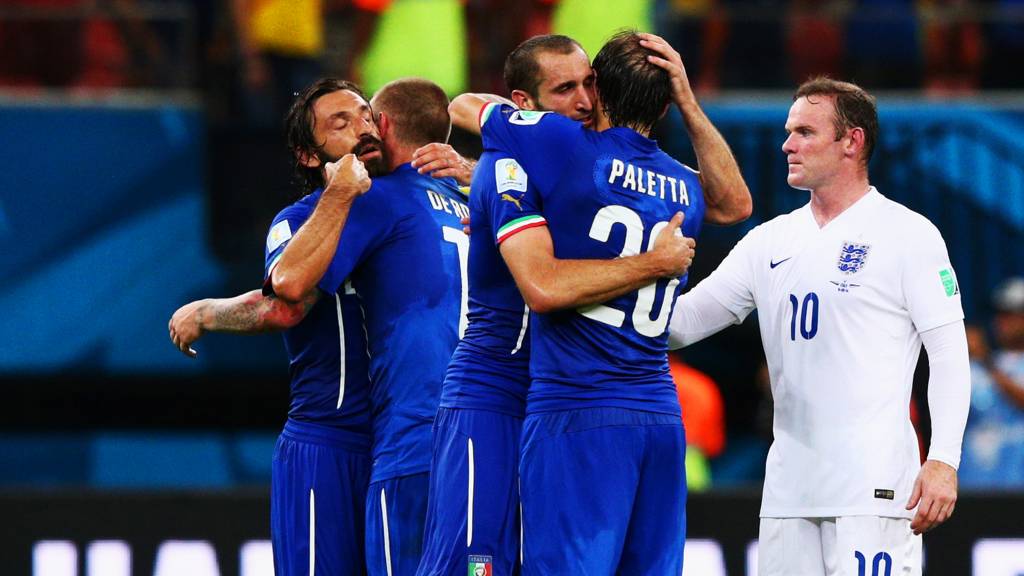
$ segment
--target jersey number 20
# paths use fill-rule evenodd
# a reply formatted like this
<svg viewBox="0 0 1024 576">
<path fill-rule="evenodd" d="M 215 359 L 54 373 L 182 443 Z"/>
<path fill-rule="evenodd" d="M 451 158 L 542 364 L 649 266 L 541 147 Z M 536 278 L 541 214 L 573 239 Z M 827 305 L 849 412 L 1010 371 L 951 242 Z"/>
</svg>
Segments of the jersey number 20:
<svg viewBox="0 0 1024 576">
<path fill-rule="evenodd" d="M 643 248 L 644 224 L 640 216 L 630 208 L 619 205 L 610 205 L 600 209 L 596 215 L 589 233 L 590 237 L 601 242 L 608 242 L 613 227 L 617 224 L 625 225 L 626 235 L 624 245 L 620 253 L 621 257 L 636 255 L 652 248 L 658 235 L 669 222 L 658 222 L 652 226 L 645 251 Z M 657 337 L 663 334 L 667 326 L 673 299 L 668 295 L 673 294 L 680 280 L 673 278 L 668 283 L 658 316 L 652 320 L 650 316 L 655 302 L 657 283 L 652 283 L 638 290 L 636 303 L 632 315 L 633 328 L 640 334 L 649 337 Z M 584 316 L 620 329 L 625 321 L 625 312 L 605 305 L 597 305 L 578 309 L 579 313 Z"/>
</svg>

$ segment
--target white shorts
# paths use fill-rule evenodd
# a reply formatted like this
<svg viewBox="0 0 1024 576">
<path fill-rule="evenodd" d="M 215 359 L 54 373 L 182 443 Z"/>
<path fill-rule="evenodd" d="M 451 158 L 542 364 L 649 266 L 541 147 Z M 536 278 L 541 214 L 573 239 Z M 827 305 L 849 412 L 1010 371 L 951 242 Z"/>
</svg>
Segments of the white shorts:
<svg viewBox="0 0 1024 576">
<path fill-rule="evenodd" d="M 871 516 L 847 516 L 832 518 L 760 518 L 758 554 L 758 576 L 920 576 L 922 572 L 922 537 L 911 532 L 909 519 Z"/>
</svg>

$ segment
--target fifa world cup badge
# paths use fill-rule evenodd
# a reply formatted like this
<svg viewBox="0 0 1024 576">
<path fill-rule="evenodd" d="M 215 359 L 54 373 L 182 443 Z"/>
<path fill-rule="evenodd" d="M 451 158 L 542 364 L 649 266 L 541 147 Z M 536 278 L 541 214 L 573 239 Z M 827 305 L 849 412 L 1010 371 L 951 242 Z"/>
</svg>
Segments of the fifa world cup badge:
<svg viewBox="0 0 1024 576">
<path fill-rule="evenodd" d="M 492 557 L 483 555 L 470 555 L 468 558 L 468 576 L 492 576 Z"/>
</svg>

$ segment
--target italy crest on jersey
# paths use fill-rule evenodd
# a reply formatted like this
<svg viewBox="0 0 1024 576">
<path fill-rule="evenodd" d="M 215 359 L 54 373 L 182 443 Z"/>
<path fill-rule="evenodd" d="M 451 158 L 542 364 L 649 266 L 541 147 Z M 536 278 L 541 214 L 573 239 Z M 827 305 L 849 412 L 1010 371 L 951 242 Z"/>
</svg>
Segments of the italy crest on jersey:
<svg viewBox="0 0 1024 576">
<path fill-rule="evenodd" d="M 840 271 L 846 274 L 853 274 L 861 270 L 864 266 L 870 250 L 870 245 L 866 244 L 857 244 L 845 241 L 840 253 L 837 264 Z"/>
<path fill-rule="evenodd" d="M 476 555 L 471 555 L 468 557 L 469 563 L 468 576 L 492 576 L 492 556 Z"/>
</svg>

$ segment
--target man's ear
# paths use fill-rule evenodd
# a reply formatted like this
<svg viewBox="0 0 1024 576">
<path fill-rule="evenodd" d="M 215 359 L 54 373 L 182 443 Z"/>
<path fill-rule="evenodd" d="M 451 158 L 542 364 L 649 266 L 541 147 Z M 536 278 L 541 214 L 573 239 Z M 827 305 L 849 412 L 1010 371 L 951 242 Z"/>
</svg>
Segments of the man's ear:
<svg viewBox="0 0 1024 576">
<path fill-rule="evenodd" d="M 313 152 L 297 148 L 295 151 L 295 155 L 300 164 L 308 168 L 319 168 L 322 164 L 317 154 L 313 153 Z"/>
<path fill-rule="evenodd" d="M 390 118 L 383 112 L 379 112 L 376 120 L 378 132 L 382 141 L 386 137 L 390 129 Z"/>
<path fill-rule="evenodd" d="M 517 108 L 525 110 L 537 110 L 538 105 L 534 98 L 524 91 L 516 89 L 511 92 L 511 99 Z"/>
<path fill-rule="evenodd" d="M 844 147 L 844 151 L 848 156 L 855 157 L 860 157 L 863 151 L 865 144 L 865 134 L 863 129 L 859 127 L 851 128 L 847 134 L 848 140 Z"/>
</svg>

